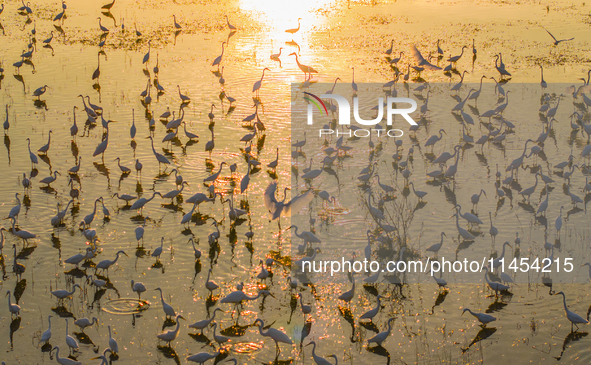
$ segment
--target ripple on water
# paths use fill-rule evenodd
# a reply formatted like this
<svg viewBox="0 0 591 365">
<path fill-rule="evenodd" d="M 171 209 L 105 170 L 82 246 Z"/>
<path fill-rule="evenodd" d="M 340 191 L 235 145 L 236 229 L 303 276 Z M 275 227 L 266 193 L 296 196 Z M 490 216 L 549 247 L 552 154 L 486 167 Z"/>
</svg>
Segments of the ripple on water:
<svg viewBox="0 0 591 365">
<path fill-rule="evenodd" d="M 145 311 L 150 307 L 150 303 L 148 301 L 135 299 L 131 298 L 119 298 L 121 299 L 112 300 L 106 303 L 105 304 L 102 309 L 106 312 L 112 314 L 123 315 L 134 314 L 139 313 Z"/>
</svg>

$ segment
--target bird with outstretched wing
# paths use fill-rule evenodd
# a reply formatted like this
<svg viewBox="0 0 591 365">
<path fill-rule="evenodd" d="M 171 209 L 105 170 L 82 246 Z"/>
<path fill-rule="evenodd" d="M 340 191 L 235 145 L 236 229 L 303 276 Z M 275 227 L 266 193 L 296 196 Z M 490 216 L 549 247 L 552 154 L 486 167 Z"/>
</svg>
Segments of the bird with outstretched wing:
<svg viewBox="0 0 591 365">
<path fill-rule="evenodd" d="M 414 44 L 411 48 L 411 52 L 412 54 L 419 66 L 423 67 L 428 70 L 441 70 L 441 68 L 432 64 L 425 59 L 415 45 Z"/>
<path fill-rule="evenodd" d="M 548 29 L 542 28 L 553 38 L 554 42 L 554 46 L 556 46 L 561 42 L 570 41 L 574 39 L 574 37 L 567 39 L 565 39 L 557 40 L 555 36 L 547 30 Z"/>
</svg>

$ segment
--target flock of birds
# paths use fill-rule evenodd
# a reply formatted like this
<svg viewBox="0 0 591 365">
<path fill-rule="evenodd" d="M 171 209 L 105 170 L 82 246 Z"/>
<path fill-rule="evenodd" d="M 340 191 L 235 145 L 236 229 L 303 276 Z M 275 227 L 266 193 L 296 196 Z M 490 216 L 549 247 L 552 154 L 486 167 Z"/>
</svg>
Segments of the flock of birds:
<svg viewBox="0 0 591 365">
<path fill-rule="evenodd" d="M 189 184 L 180 173 L 182 167 L 155 146 L 156 117 L 150 117 L 147 126 L 154 162 L 170 176 L 174 173 L 175 189 L 165 192 L 154 191 L 146 196 L 118 192 L 111 197 L 93 197 L 92 210 L 77 223 L 67 220 L 70 206 L 78 205 L 83 194 L 80 188 L 82 157 L 75 155 L 78 162 L 67 171 L 50 171 L 47 177 L 37 180 L 39 161 L 52 152 L 51 130 L 46 144 L 35 151 L 27 137 L 28 154 L 32 170 L 30 174 L 22 173 L 21 183 L 24 190 L 15 194 L 16 205 L 5 215 L 11 226 L 0 228 L 0 250 L 13 249 L 12 272 L 19 281 L 27 272 L 25 265 L 18 261 L 17 246 L 25 248 L 33 242 L 41 242 L 45 239 L 23 228 L 19 221 L 22 205 L 20 196 L 28 197 L 33 186 L 37 185 L 51 192 L 51 185 L 66 178 L 70 188 L 67 205 L 58 202 L 56 214 L 48 221 L 58 231 L 70 225 L 78 228 L 85 244 L 79 253 L 65 259 L 63 263 L 78 275 L 66 281 L 74 283 L 71 287 L 51 291 L 50 295 L 61 305 L 66 305 L 78 291 L 91 284 L 99 292 L 109 287 L 109 269 L 117 267 L 119 258 L 128 255 L 124 250 L 104 252 L 99 235 L 93 225 L 99 215 L 110 218 L 109 204 L 116 198 L 130 211 L 139 211 L 142 222 L 134 231 L 139 248 L 142 244 L 149 217 L 143 217 L 143 211 L 157 196 L 168 202 L 179 201 Z M 206 191 L 196 193 L 184 202 L 193 206 L 178 222 L 183 228 L 193 223 L 201 203 L 228 205 L 221 220 L 212 219 L 213 231 L 206 237 L 211 264 L 204 287 L 210 295 L 222 288 L 212 279 L 214 261 L 220 254 L 221 222 L 226 219 L 232 224 L 251 214 L 247 205 L 235 202 L 235 195 L 248 193 L 252 170 L 266 168 L 273 177 L 281 159 L 278 148 L 275 160 L 262 163 L 256 157 L 257 140 L 263 138 L 267 129 L 259 114 L 264 76 L 268 68 L 263 68 L 261 77 L 252 87 L 255 111 L 241 121 L 249 131 L 239 141 L 246 166 L 229 165 L 231 177 L 240 181 L 239 186 L 229 197 L 216 189 L 216 182 L 223 177 L 225 162 L 221 162 L 203 181 Z M 418 132 L 423 124 L 410 129 L 412 145 L 405 152 L 402 140 L 397 141 L 392 159 L 396 174 L 401 176 L 404 188 L 402 196 L 395 197 L 396 187 L 390 185 L 384 173 L 380 176 L 374 160 L 359 174 L 358 181 L 367 195 L 367 212 L 372 229 L 367 232 L 368 243 L 364 253 L 366 258 L 384 260 L 389 257 L 378 257 L 378 248 L 386 246 L 397 260 L 407 260 L 405 253 L 411 251 L 400 238 L 398 228 L 385 213 L 390 202 L 408 198 L 410 188 L 420 203 L 424 203 L 428 193 L 416 189 L 411 179 L 414 148 L 432 149 L 443 139 L 444 129 L 420 142 Z M 479 89 L 471 89 L 462 99 L 464 73 L 451 90 L 459 102 L 450 110 L 462 124 L 461 141 L 449 152 L 444 152 L 428 162 L 435 168 L 427 174 L 428 178 L 446 183 L 453 182 L 459 172 L 461 153 L 466 145 L 502 144 L 518 127 L 502 116 L 509 103 L 509 92 L 505 93 L 503 85 L 511 76 L 499 52 L 494 58 L 499 78 L 496 82 L 495 92 L 500 101 L 495 108 L 476 116 L 487 130 L 476 141 L 468 132 L 475 118 L 463 110 L 481 97 L 483 75 Z M 498 200 L 504 199 L 518 185 L 519 193 L 528 204 L 542 181 L 545 199 L 539 203 L 534 216 L 545 216 L 549 206 L 550 187 L 557 182 L 538 167 L 534 172 L 535 184 L 522 190 L 516 181 L 526 159 L 543 157 L 544 144 L 557 124 L 555 118 L 562 97 L 545 94 L 539 112 L 545 121 L 540 135 L 525 142 L 522 153 L 505 167 L 505 176 L 497 169 L 493 190 Z M 312 159 L 301 175 L 297 168 L 291 169 L 310 188 L 288 200 L 285 186 L 282 201 L 277 197 L 278 181 L 272 180 L 262 198 L 271 220 L 280 220 L 307 207 L 315 200 L 325 205 L 337 205 L 337 199 L 329 193 L 312 187 L 325 172 L 334 173 L 333 166 L 354 148 L 343 139 L 327 139 L 321 168 L 312 169 Z M 290 290 L 303 289 L 299 294 L 290 293 L 293 310 L 298 304 L 305 318 L 314 317 L 313 307 L 304 303 L 303 288 L 308 279 L 298 270 L 307 261 L 313 261 L 321 251 L 322 240 L 315 234 L 314 219 L 310 219 L 311 230 L 299 233 L 299 228 L 292 225 L 294 236 L 303 241 L 298 247 L 299 259 L 267 256 L 260 259 L 257 280 L 266 283 L 274 271 L 295 269 L 288 278 Z M 240 313 L 244 303 L 261 300 L 274 295 L 264 283 L 253 297 L 244 292 L 245 284 L 241 283 L 227 295 L 220 295 L 219 304 L 208 317 L 187 325 L 203 334 L 211 329 L 213 341 L 207 340 L 216 351 L 188 354 L 186 361 L 203 364 L 211 360 L 238 363 L 226 347 L 232 339 L 217 332 L 216 313 Z M 588 77 L 581 86 L 570 89 L 575 111 L 570 118 L 573 133 L 586 133 L 588 144 L 554 166 L 564 180 L 565 192 L 575 207 L 587 203 L 575 191 L 591 194 L 591 184 L 571 189 L 570 181 L 578 168 L 585 176 L 591 172 L 590 124 L 585 123 L 585 116 L 591 101 L 586 94 L 591 88 Z M 93 104 L 89 96 L 79 95 L 81 104 L 73 107 L 73 123 L 70 128 L 71 143 L 75 145 L 80 133 L 75 114 L 80 110 L 84 118 L 84 133 L 89 133 L 96 126 L 102 125 L 103 135 L 92 156 L 84 156 L 84 161 L 100 158 L 104 165 L 114 120 L 105 120 L 102 106 Z M 165 300 L 166 288 L 150 288 L 142 282 L 131 280 L 130 290 L 138 295 L 138 306 L 143 305 L 141 294 L 158 291 L 167 326 L 173 327 L 154 338 L 171 348 L 180 334 L 183 315 Z M 391 95 L 397 93 L 397 82 L 404 82 L 408 92 L 411 68 L 420 77 L 420 72 L 443 69 L 431 63 L 433 57 L 424 58 L 415 46 L 410 47 L 414 60 L 408 63 L 406 75 L 398 70 L 404 52 L 395 59 L 394 42 L 386 52 L 386 60 L 394 71 L 394 80 L 383 87 Z M 167 144 L 182 137 L 179 133 L 181 125 L 189 146 L 200 138 L 188 130 L 184 116 L 191 99 L 176 85 L 180 106 L 178 114 L 168 108 L 158 117 L 167 131 L 160 142 Z M 60 365 L 82 364 L 77 358 L 84 350 L 70 333 L 68 317 L 65 320 L 65 346 L 61 343 L 62 356 L 67 346 L 69 357 L 60 357 L 60 345 L 50 345 L 52 315 L 47 317 L 48 328 L 39 336 L 39 344 L 50 351 Z M 480 239 L 473 228 L 484 224 L 477 212 L 478 200 L 487 191 L 483 189 L 471 196 L 472 211 L 463 213 L 461 204 L 455 204 L 455 224 L 459 240 L 470 242 Z M 283 330 L 266 325 L 261 317 L 253 322 L 260 336 L 274 340 L 277 360 L 283 345 L 293 346 L 295 340 Z M 496 293 L 509 291 L 512 278 L 504 273 L 494 274 L 509 242 L 505 243 L 491 268 L 485 268 L 485 282 Z M 109 340 L 100 356 L 93 358 L 106 365 L 124 355 L 114 334 L 115 319 L 108 324 Z M 153 109 L 152 88 L 159 95 L 167 92 L 158 80 L 160 66 L 157 60 L 145 90 L 140 93 L 142 107 Z M 33 27 L 26 50 L 14 65 L 17 80 L 23 65 L 33 65 L 37 32 Z M 379 349 L 390 336 L 395 318 L 389 318 L 381 332 L 375 324 L 376 335 L 366 341 Z M 358 320 L 374 322 L 388 297 L 376 291 L 376 306 L 359 316 Z M 203 145 L 210 157 L 215 151 L 214 129 L 216 104 L 212 103 L 208 116 L 211 139 Z M 144 162 L 136 159 L 134 167 L 126 167 L 118 156 L 114 160 L 123 177 L 135 172 L 140 180 Z M 110 31 L 99 19 L 100 41 L 97 68 L 90 79 L 98 80 L 100 76 L 100 56 Z M 565 292 L 551 293 L 562 296 L 566 317 L 574 327 L 589 321 L 569 310 Z M 316 69 L 301 63 L 297 52 L 292 52 L 297 65 L 304 75 L 303 87 L 309 86 Z M 425 100 L 419 111 L 423 117 L 428 115 L 429 83 L 422 83 L 413 90 Z M 224 86 L 224 41 L 221 54 L 211 63 L 220 84 Z M 444 73 L 459 74 L 456 67 L 468 46 L 463 46 L 460 55 L 448 57 Z M 354 275 L 350 275 L 351 289 L 340 294 L 337 299 L 348 306 L 356 296 Z M 14 293 L 7 291 L 8 311 L 13 319 L 20 318 L 23 308 L 11 300 Z M 484 326 L 498 318 L 463 307 L 462 313 L 469 312 Z M 83 331 L 98 324 L 98 318 L 76 318 L 72 323 Z M 67 4 L 62 0 L 61 12 L 53 18 L 57 32 L 66 20 Z M 307 144 L 305 140 L 292 142 L 294 160 L 306 155 L 303 151 Z M 309 341 L 314 362 L 320 365 L 333 364 L 316 353 L 317 342 Z M 197 265 L 204 254 L 198 248 L 199 240 L 193 237 L 189 239 Z M 447 234 L 442 231 L 441 242 L 426 249 L 424 255 L 437 255 Z M 157 264 L 164 250 L 165 237 L 150 254 Z M 51 86 L 43 84 L 32 93 L 38 103 Z M 129 134 L 133 146 L 140 127 L 136 125 L 134 112 Z M 33 12 L 31 6 L 23 1 L 18 11 L 29 19 Z M 489 212 L 490 234 L 493 242 L 499 233 Z M 9 103 L 3 127 L 6 139 L 10 134 Z M 148 41 L 148 50 L 142 60 L 147 74 L 151 56 L 151 45 Z M 116 0 L 102 7 L 103 15 L 114 19 L 111 12 Z M 392 284 L 404 285 L 403 277 L 393 275 L 385 278 Z M 554 225 L 558 236 L 563 223 L 562 207 Z M 256 238 L 252 226 L 244 237 L 252 246 Z M 379 274 L 363 279 L 367 285 L 378 284 Z M 554 245 L 546 240 L 543 248 L 554 257 Z M 226 25 L 231 35 L 238 30 L 226 16 Z M 369 148 L 373 155 L 382 143 L 370 141 Z M 432 277 L 440 288 L 449 286 L 443 278 Z M 236 102 L 222 89 L 220 101 Z M 179 33 L 183 28 L 173 16 L 172 28 Z M 572 39 L 557 39 L 549 32 L 555 46 Z M 436 59 L 441 60 L 444 53 L 437 42 Z M 52 32 L 42 45 L 50 47 L 54 38 Z M 285 31 L 293 35 L 299 32 L 301 25 L 298 18 L 298 27 Z M 282 48 L 269 59 L 280 62 Z M 352 93 L 359 92 L 353 74 Z M 242 177 L 234 178 L 240 168 L 247 171 Z M 473 41 L 472 52 L 474 61 L 478 53 Z M 468 230 L 460 225 L 460 218 L 467 222 Z M 541 88 L 548 88 L 542 73 Z M 331 355 L 336 365 L 340 357 Z M 519 245 L 521 241 L 518 235 L 514 244 Z M 143 36 L 135 27 L 136 37 Z M 352 308 L 344 310 L 351 317 Z M 302 342 L 309 333 L 303 333 Z M 96 257 L 104 258 L 94 263 Z"/>
</svg>

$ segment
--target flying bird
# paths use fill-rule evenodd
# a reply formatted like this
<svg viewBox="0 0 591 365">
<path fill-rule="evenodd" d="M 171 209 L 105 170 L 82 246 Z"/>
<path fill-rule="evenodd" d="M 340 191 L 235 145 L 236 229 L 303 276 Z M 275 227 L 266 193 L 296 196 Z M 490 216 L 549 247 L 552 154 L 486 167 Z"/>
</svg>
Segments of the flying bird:
<svg viewBox="0 0 591 365">
<path fill-rule="evenodd" d="M 419 50 L 413 45 L 411 48 L 411 52 L 413 56 L 418 64 L 418 66 L 421 66 L 428 70 L 434 71 L 435 70 L 441 70 L 441 68 L 432 64 L 425 59 L 421 54 Z"/>
<path fill-rule="evenodd" d="M 574 39 L 574 37 L 567 39 L 565 39 L 557 40 L 555 36 L 547 30 L 548 29 L 542 28 L 553 38 L 554 42 L 554 46 L 556 46 L 561 42 L 570 41 Z"/>
</svg>

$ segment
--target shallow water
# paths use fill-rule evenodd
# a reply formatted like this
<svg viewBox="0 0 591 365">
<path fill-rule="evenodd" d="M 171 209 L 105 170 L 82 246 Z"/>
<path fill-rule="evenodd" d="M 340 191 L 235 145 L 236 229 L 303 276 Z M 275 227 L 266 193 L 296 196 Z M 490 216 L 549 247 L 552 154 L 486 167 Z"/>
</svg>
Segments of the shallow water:
<svg viewBox="0 0 591 365">
<path fill-rule="evenodd" d="M 472 2 L 353 2 L 309 0 L 283 4 L 272 1 L 209 2 L 116 2 L 110 18 L 100 13 L 101 2 L 69 2 L 61 33 L 51 20 L 60 10 L 58 2 L 36 1 L 30 19 L 16 13 L 21 2 L 9 1 L 0 17 L 3 30 L 0 58 L 5 74 L 0 83 L 0 105 L 9 104 L 10 129 L 1 152 L 2 217 L 16 204 L 14 193 L 23 193 L 20 178 L 31 171 L 26 138 L 30 137 L 33 152 L 47 142 L 48 132 L 53 131 L 48 159 L 40 160 L 17 225 L 38 235 L 27 247 L 9 233 L 4 249 L 2 288 L 17 294 L 22 318 L 11 321 L 6 305 L 2 307 L 0 335 L 6 364 L 56 362 L 38 345 L 49 315 L 53 315 L 51 344 L 66 350 L 64 316 L 98 318 L 100 326 L 86 329 L 77 359 L 86 364 L 107 346 L 109 324 L 120 348 L 118 363 L 184 363 L 186 355 L 218 349 L 208 328 L 203 338 L 185 326 L 205 318 L 217 306 L 228 312 L 216 317 L 223 334 L 232 337 L 228 354 L 243 363 L 272 363 L 276 357 L 272 341 L 260 336 L 252 324 L 257 317 L 289 334 L 298 347 L 283 346 L 279 360 L 311 364 L 311 347 L 299 347 L 302 329 L 318 344 L 317 355 L 338 354 L 339 363 L 497 363 L 508 359 L 538 363 L 588 363 L 591 356 L 586 329 L 571 335 L 559 297 L 552 297 L 536 275 L 512 287 L 513 297 L 492 298 L 482 282 L 462 283 L 446 278 L 452 284 L 449 292 L 439 291 L 432 281 L 400 287 L 378 283 L 377 291 L 388 299 L 371 329 L 358 324 L 356 318 L 375 305 L 375 292 L 359 288 L 350 308 L 339 310 L 336 298 L 350 283 L 303 287 L 289 291 L 287 266 L 275 265 L 267 285 L 274 296 L 246 304 L 239 318 L 230 305 L 214 303 L 243 281 L 248 295 L 257 293 L 260 259 L 291 256 L 289 219 L 269 223 L 261 194 L 276 175 L 263 168 L 252 173 L 247 194 L 239 194 L 240 179 L 247 171 L 241 136 L 251 132 L 241 120 L 254 112 L 251 88 L 268 66 L 260 93 L 259 116 L 267 129 L 253 146 L 252 156 L 266 166 L 280 152 L 276 174 L 280 190 L 291 184 L 290 129 L 291 83 L 305 80 L 290 53 L 299 50 L 300 61 L 321 71 L 312 80 L 331 84 L 337 76 L 349 84 L 354 66 L 356 82 L 388 82 L 394 77 L 382 54 L 394 38 L 394 51 L 406 51 L 399 68 L 405 74 L 410 44 L 415 44 L 424 54 L 435 53 L 438 38 L 446 54 L 457 54 L 475 38 L 479 58 L 463 57 L 457 70 L 469 70 L 464 82 L 477 83 L 483 74 L 497 77 L 492 56 L 500 50 L 513 77 L 509 84 L 539 83 L 539 64 L 543 64 L 548 83 L 580 84 L 579 77 L 587 77 L 589 4 L 558 1 L 548 4 L 481 1 L 476 7 Z M 93 201 L 102 195 L 111 217 L 103 220 L 101 205 L 91 227 L 97 230 L 99 252 L 93 263 L 112 258 L 119 249 L 127 252 L 109 272 L 109 288 L 97 296 L 89 284 L 61 307 L 49 291 L 84 283 L 64 260 L 82 251 L 88 243 L 76 224 L 93 209 Z M 513 198 L 498 209 L 494 222 L 500 231 L 495 248 L 486 232 L 482 239 L 486 254 L 493 254 L 519 230 L 524 250 L 539 251 L 544 231 Z M 462 169 L 478 166 L 484 185 L 493 186 L 496 159 L 506 164 L 521 151 L 525 139 L 536 136 L 542 129 L 538 119 L 509 137 L 503 150 L 485 147 L 487 164 L 469 149 L 461 160 Z M 203 203 L 188 230 L 179 221 L 192 207 L 184 201 L 197 192 L 208 192 L 202 180 L 217 170 L 222 161 L 239 166 L 233 176 L 225 166 L 215 189 L 248 211 L 245 221 L 230 225 L 227 205 Z M 151 151 L 149 136 L 154 135 L 156 151 L 166 155 L 189 183 L 179 200 L 154 199 L 140 213 L 126 209 L 123 203 L 111 197 L 116 192 L 150 197 L 153 191 L 167 192 L 177 188 L 169 169 L 160 169 Z M 577 257 L 573 282 L 585 282 L 586 269 L 577 267 L 585 261 L 587 212 L 584 208 L 563 226 L 564 254 Z M 587 141 L 580 131 L 571 142 L 568 121 L 571 106 L 565 101 L 558 125 L 554 125 L 554 141 L 547 146 L 548 165 L 564 160 L 574 145 L 579 154 Z M 180 101 L 176 86 L 192 100 L 184 109 L 187 129 L 201 138 L 191 145 L 181 130 L 172 147 L 160 142 L 167 132 L 157 117 L 169 108 L 178 114 Z M 429 191 L 425 212 L 452 211 L 440 187 L 426 184 L 427 156 L 415 153 L 413 177 L 418 189 Z M 103 134 L 101 123 L 88 129 L 79 94 L 90 96 L 92 103 L 103 106 L 105 119 L 117 121 L 109 127 L 109 145 L 104 157 L 91 157 Z M 166 323 L 156 287 L 162 287 L 165 300 L 186 318 L 171 350 L 155 339 Z M 49 223 L 58 203 L 67 204 L 69 197 L 67 170 L 76 164 L 81 156 L 80 199 L 67 212 L 64 226 L 54 230 Z M 420 143 L 441 127 L 452 130 L 434 150 L 451 150 L 457 141 L 458 123 L 449 117 L 416 133 Z M 553 289 L 565 291 L 571 310 L 585 316 L 589 303 L 586 284 L 561 284 Z M 424 256 L 424 248 L 439 240 L 440 226 L 428 231 L 414 225 L 407 243 Z M 460 308 L 469 306 L 476 311 L 492 310 L 499 319 L 492 330 L 480 333 L 473 316 L 461 316 Z M 327 235 L 357 217 L 348 214 L 318 219 L 317 234 Z M 148 80 L 153 81 L 157 54 L 159 69 L 158 80 L 166 92 L 159 97 L 151 87 L 152 104 L 146 109 L 139 100 Z M 368 350 L 364 340 L 385 329 L 388 317 L 396 317 L 391 337 L 378 350 Z M 34 26 L 37 42 L 31 65 L 23 65 L 17 75 L 12 65 L 26 48 Z M 141 297 L 151 305 L 133 316 L 137 295 L 131 291 L 131 280 L 143 282 L 149 290 Z M 208 235 L 215 231 L 212 218 L 220 222 L 219 254 L 209 255 Z M 203 148 L 210 139 L 208 115 L 214 102 L 215 148 L 211 156 Z M 12 244 L 17 244 L 19 262 L 27 266 L 20 282 L 12 272 Z M 222 63 L 225 85 L 221 86 L 211 64 L 220 54 L 223 41 L 227 42 Z M 210 267 L 219 286 L 212 301 L 203 285 Z M 553 48 L 542 25 L 561 38 L 575 37 L 575 41 Z M 313 314 L 305 321 L 293 295 L 300 291 Z M 98 18 L 111 30 L 100 55 Z M 80 131 L 73 146 L 69 133 L 74 106 Z M 135 240 L 134 229 L 144 221 L 148 217 L 142 249 Z M 432 83 L 450 80 L 440 72 L 425 72 L 422 77 Z M 199 239 L 203 257 L 196 264 L 189 238 Z M 62 173 L 49 189 L 38 182 L 55 171 Z M 495 211 L 497 203 L 491 192 L 479 211 Z M 163 236 L 165 241 L 159 264 L 150 255 Z M 570 184 L 580 190 L 586 178 L 578 171 Z M 129 134 L 134 110 L 137 132 L 134 149 Z M 50 87 L 37 103 L 32 91 L 46 84 Z M 129 176 L 121 175 L 115 157 L 134 171 Z M 147 77 L 141 63 L 152 39 Z M 283 31 L 297 26 L 297 18 L 302 17 L 301 30 L 292 37 Z M 237 100 L 231 106 L 218 98 L 222 90 Z M 475 192 L 458 181 L 456 196 Z M 365 141 L 349 142 L 361 155 L 367 148 Z M 268 58 L 284 46 L 281 65 Z M 549 209 L 550 228 L 559 210 L 554 202 Z M 224 15 L 240 30 L 229 36 Z M 183 29 L 175 35 L 171 16 L 175 14 Z M 132 167 L 136 158 L 144 164 L 140 178 Z M 54 30 L 53 50 L 41 46 Z M 147 124 L 153 115 L 157 122 L 152 133 Z M 533 176 L 525 176 L 521 186 L 533 184 Z M 312 210 L 321 211 L 322 203 L 316 198 Z M 300 169 L 308 164 L 300 159 L 292 161 Z M 100 61 L 99 80 L 91 79 Z M 450 238 L 443 249 L 454 252 Z M 554 176 L 558 192 L 563 179 Z M 80 331 L 70 322 L 70 335 Z M 134 22 L 143 36 L 135 36 Z M 244 235 L 254 231 L 252 243 Z M 404 138 L 405 149 L 413 141 Z"/>
</svg>

